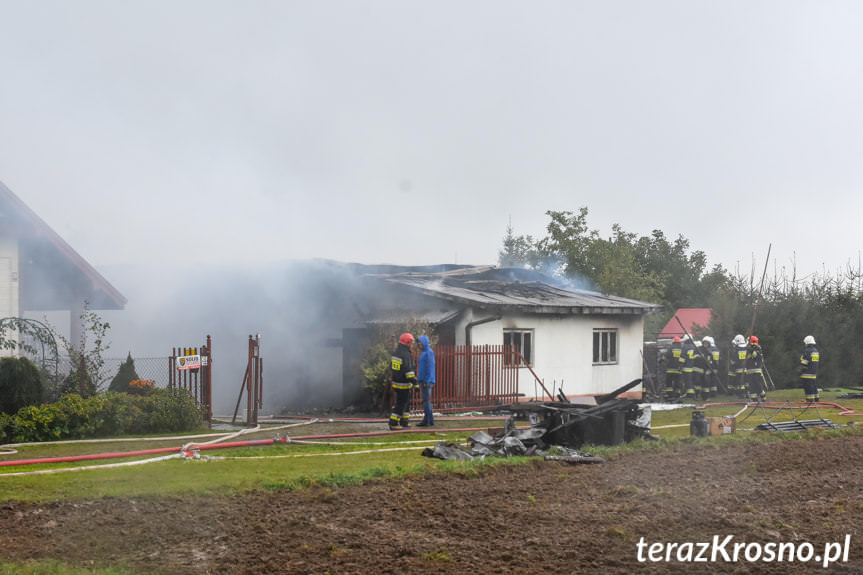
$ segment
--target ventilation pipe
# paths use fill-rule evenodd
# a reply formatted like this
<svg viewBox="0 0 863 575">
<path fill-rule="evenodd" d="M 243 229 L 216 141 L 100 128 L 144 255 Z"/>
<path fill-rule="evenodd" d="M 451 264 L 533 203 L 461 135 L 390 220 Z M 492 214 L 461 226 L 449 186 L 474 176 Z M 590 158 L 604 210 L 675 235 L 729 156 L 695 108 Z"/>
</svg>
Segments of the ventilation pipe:
<svg viewBox="0 0 863 575">
<path fill-rule="evenodd" d="M 499 321 L 502 317 L 499 313 L 497 315 L 490 317 L 470 322 L 466 325 L 465 330 L 465 344 L 469 349 L 472 344 L 471 339 L 471 334 L 472 328 L 478 325 L 489 323 L 495 321 Z"/>
<path fill-rule="evenodd" d="M 500 320 L 502 316 L 499 313 L 494 316 L 470 322 L 465 326 L 465 353 L 466 351 L 465 360 L 465 380 L 467 384 L 468 390 L 472 389 L 473 385 L 472 377 L 473 373 L 472 368 L 472 343 L 471 336 L 472 328 L 475 326 Z"/>
</svg>

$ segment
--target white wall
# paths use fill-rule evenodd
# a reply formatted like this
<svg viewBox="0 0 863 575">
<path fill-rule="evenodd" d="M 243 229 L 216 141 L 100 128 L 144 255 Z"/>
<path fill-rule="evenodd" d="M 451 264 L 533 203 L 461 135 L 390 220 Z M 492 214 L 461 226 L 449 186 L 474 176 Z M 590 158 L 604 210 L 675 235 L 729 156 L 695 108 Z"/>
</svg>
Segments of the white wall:
<svg viewBox="0 0 863 575">
<path fill-rule="evenodd" d="M 566 395 L 604 394 L 642 377 L 643 315 L 579 316 L 548 316 L 520 314 L 504 316 L 499 320 L 474 326 L 471 331 L 471 345 L 502 345 L 504 328 L 534 329 L 533 354 L 533 370 L 552 395 L 561 387 Z M 616 328 L 618 332 L 618 364 L 593 366 L 593 330 L 599 328 Z M 527 368 L 519 368 L 519 391 L 526 397 L 534 397 L 537 390 L 542 395 L 542 389 Z M 456 328 L 457 344 L 465 344 L 465 327 L 469 322 L 493 316 L 495 314 L 480 312 L 472 316 L 468 314 Z M 640 386 L 632 391 L 641 390 Z"/>
<path fill-rule="evenodd" d="M 19 316 L 19 301 L 18 244 L 15 238 L 0 237 L 0 318 Z M 0 355 L 12 355 L 12 351 L 0 350 Z M 6 338 L 12 338 L 15 334 L 7 333 Z"/>
<path fill-rule="evenodd" d="M 0 317 L 17 317 L 19 313 L 18 270 L 18 246 L 16 238 L 6 238 L 0 237 Z"/>
</svg>

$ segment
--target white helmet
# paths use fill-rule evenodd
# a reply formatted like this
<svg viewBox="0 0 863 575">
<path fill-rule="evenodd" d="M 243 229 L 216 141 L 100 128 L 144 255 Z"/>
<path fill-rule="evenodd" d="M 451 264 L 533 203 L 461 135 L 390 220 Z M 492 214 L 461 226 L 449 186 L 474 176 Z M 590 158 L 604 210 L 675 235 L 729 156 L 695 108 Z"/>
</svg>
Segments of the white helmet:
<svg viewBox="0 0 863 575">
<path fill-rule="evenodd" d="M 691 338 L 689 334 L 685 334 L 682 338 L 682 342 L 686 342 L 691 340 Z"/>
<path fill-rule="evenodd" d="M 713 346 L 714 344 L 714 339 L 710 336 L 705 336 L 702 340 L 703 345 L 706 346 Z"/>
<path fill-rule="evenodd" d="M 815 345 L 816 341 L 812 335 L 807 335 L 804 339 L 803 341 L 804 345 Z"/>
<path fill-rule="evenodd" d="M 745 343 L 745 339 L 743 335 L 742 334 L 738 334 L 733 338 L 732 343 L 736 345 L 744 345 Z"/>
</svg>

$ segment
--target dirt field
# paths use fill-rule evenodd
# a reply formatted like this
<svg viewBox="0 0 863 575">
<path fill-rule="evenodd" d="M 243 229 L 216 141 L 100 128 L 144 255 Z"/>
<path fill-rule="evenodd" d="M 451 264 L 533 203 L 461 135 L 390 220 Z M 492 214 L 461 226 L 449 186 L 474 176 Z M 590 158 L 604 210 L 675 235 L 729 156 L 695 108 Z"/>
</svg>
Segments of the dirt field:
<svg viewBox="0 0 863 575">
<path fill-rule="evenodd" d="M 185 500 L 163 499 L 120 499 L 36 505 L 13 503 L 0 505 L 0 553 L 7 561 L 50 557 L 83 564 L 109 562 L 126 565 L 142 573 L 361 573 L 366 574 L 615 573 L 863 573 L 863 436 L 820 440 L 813 431 L 814 440 L 714 446 L 683 445 L 671 452 L 628 454 L 599 465 L 573 465 L 539 461 L 524 466 L 504 466 L 474 478 L 440 475 L 418 479 L 381 481 L 355 488 L 276 493 L 263 492 L 234 497 Z M 731 561 L 718 552 L 715 563 L 680 562 L 674 547 L 670 561 L 651 562 L 645 546 L 639 563 L 637 545 L 642 537 L 649 543 L 711 543 L 716 535 L 719 542 L 733 536 L 724 548 Z M 830 551 L 838 560 L 825 570 L 820 562 L 768 562 L 748 563 L 744 551 L 754 558 L 755 546 L 743 549 L 734 561 L 734 543 L 761 543 L 795 543 L 796 553 L 822 555 L 826 544 L 837 543 Z M 847 563 L 840 560 L 846 535 L 850 535 Z M 702 548 L 694 546 L 689 549 L 694 560 Z"/>
</svg>

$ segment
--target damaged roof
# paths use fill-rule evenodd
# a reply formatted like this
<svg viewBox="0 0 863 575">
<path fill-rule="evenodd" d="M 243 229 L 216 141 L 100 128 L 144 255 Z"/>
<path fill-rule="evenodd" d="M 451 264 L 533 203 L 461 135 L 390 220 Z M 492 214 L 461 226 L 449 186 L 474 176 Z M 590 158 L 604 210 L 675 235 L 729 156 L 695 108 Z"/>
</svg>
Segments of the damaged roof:
<svg viewBox="0 0 863 575">
<path fill-rule="evenodd" d="M 373 275 L 385 282 L 410 287 L 430 296 L 480 309 L 564 315 L 583 314 L 645 314 L 661 309 L 661 305 L 585 290 L 559 287 L 554 279 L 535 271 L 516 268 L 498 268 L 491 266 L 468 267 L 437 272 L 413 271 Z"/>
</svg>

